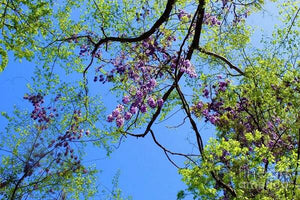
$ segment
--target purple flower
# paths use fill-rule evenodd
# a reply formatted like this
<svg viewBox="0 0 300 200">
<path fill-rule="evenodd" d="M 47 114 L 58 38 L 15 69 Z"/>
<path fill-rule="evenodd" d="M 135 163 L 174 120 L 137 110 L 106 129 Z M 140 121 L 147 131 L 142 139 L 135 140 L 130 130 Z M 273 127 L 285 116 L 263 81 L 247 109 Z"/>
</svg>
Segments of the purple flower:
<svg viewBox="0 0 300 200">
<path fill-rule="evenodd" d="M 291 144 L 289 145 L 288 145 L 287 149 L 288 147 L 288 151 L 289 150 L 293 149 L 295 147 Z"/>
<path fill-rule="evenodd" d="M 133 106 L 131 106 L 129 111 L 131 114 L 135 114 L 137 111 L 137 107 Z"/>
<path fill-rule="evenodd" d="M 148 42 L 144 40 L 142 43 L 142 45 L 146 48 L 150 47 L 149 46 L 149 43 Z"/>
<path fill-rule="evenodd" d="M 136 93 L 136 97 L 139 99 L 141 99 L 143 96 L 143 94 L 139 89 Z"/>
<path fill-rule="evenodd" d="M 275 121 L 278 125 L 279 124 L 281 120 L 278 116 L 277 118 L 276 116 Z"/>
<path fill-rule="evenodd" d="M 182 73 L 186 72 L 186 68 L 183 66 L 180 67 L 180 72 Z"/>
<path fill-rule="evenodd" d="M 246 130 L 249 132 L 251 132 L 252 128 L 252 125 L 250 123 L 246 123 L 245 126 Z"/>
<path fill-rule="evenodd" d="M 109 114 L 111 115 L 108 115 L 107 120 L 108 122 L 112 122 L 114 119 L 113 115 Z"/>
<path fill-rule="evenodd" d="M 210 14 L 209 13 L 205 13 L 204 16 L 204 20 L 207 20 L 210 16 Z"/>
<path fill-rule="evenodd" d="M 191 60 L 184 60 L 183 65 L 187 68 L 191 67 L 192 65 L 190 61 Z"/>
<path fill-rule="evenodd" d="M 116 110 L 113 110 L 112 114 L 112 118 L 113 116 L 114 118 L 118 116 L 120 113 L 118 109 L 114 109 Z"/>
<path fill-rule="evenodd" d="M 149 97 L 147 102 L 148 104 L 151 108 L 155 108 L 157 104 L 156 104 L 155 100 L 151 97 Z"/>
<path fill-rule="evenodd" d="M 208 98 L 209 92 L 207 89 L 204 89 L 203 92 L 203 97 L 204 95 L 207 99 Z"/>
<path fill-rule="evenodd" d="M 228 86 L 228 83 L 226 82 L 222 82 L 222 80 L 219 84 L 219 90 L 223 92 L 225 91 L 227 86 Z"/>
<path fill-rule="evenodd" d="M 203 107 L 203 103 L 200 101 L 199 101 L 196 106 L 197 109 L 202 109 Z"/>
<path fill-rule="evenodd" d="M 116 123 L 118 127 L 119 127 L 123 126 L 124 122 L 124 118 L 123 117 L 119 117 L 116 119 Z"/>
<path fill-rule="evenodd" d="M 274 126 L 273 126 L 272 122 L 268 121 L 267 124 L 268 128 L 272 130 L 273 130 Z"/>
<path fill-rule="evenodd" d="M 105 79 L 103 75 L 99 75 L 99 81 L 102 82 L 105 80 Z"/>
<path fill-rule="evenodd" d="M 220 119 L 216 116 L 214 115 L 209 117 L 209 121 L 213 124 L 217 124 L 215 123 Z"/>
<path fill-rule="evenodd" d="M 172 68 L 170 69 L 175 69 L 176 67 L 176 63 L 174 63 L 177 61 L 175 61 L 173 62 L 172 62 L 170 67 Z"/>
<path fill-rule="evenodd" d="M 122 101 L 124 104 L 128 104 L 130 101 L 130 100 L 129 96 L 124 96 L 122 100 Z"/>
<path fill-rule="evenodd" d="M 211 21 L 212 25 L 215 25 L 217 22 L 217 20 L 215 16 L 213 17 L 212 17 Z"/>
<path fill-rule="evenodd" d="M 274 141 L 271 140 L 268 144 L 268 147 L 272 148 L 274 144 Z"/>
<path fill-rule="evenodd" d="M 147 108 L 146 105 L 142 104 L 140 107 L 140 109 L 142 113 L 146 113 L 147 112 Z"/>
<path fill-rule="evenodd" d="M 123 111 L 124 107 L 123 105 L 119 104 L 118 106 L 117 104 L 117 108 L 119 111 Z"/>
<path fill-rule="evenodd" d="M 132 113 L 128 112 L 125 112 L 124 116 L 125 120 L 128 120 L 132 117 Z"/>
<path fill-rule="evenodd" d="M 151 79 L 150 79 L 147 85 L 149 88 L 154 88 L 156 85 L 157 84 L 155 79 L 153 78 Z"/>
<path fill-rule="evenodd" d="M 179 9 L 179 12 L 178 17 L 180 21 L 182 18 L 183 17 L 186 15 L 185 11 L 181 9 Z"/>
<path fill-rule="evenodd" d="M 159 99 L 157 102 L 158 106 L 161 107 L 163 106 L 164 100 L 163 99 Z"/>
<path fill-rule="evenodd" d="M 145 67 L 140 67 L 140 70 L 144 73 L 146 73 L 146 67 L 144 66 Z"/>
<path fill-rule="evenodd" d="M 221 81 L 220 83 L 219 81 L 219 86 L 222 87 L 227 87 L 228 83 L 226 82 Z"/>
<path fill-rule="evenodd" d="M 116 66 L 117 72 L 121 74 L 123 74 L 124 73 L 126 69 L 126 65 L 124 65 L 120 64 Z"/>
<path fill-rule="evenodd" d="M 209 114 L 209 113 L 208 109 L 204 109 L 202 112 L 202 113 L 204 116 L 208 116 Z"/>
<path fill-rule="evenodd" d="M 191 77 L 189 78 L 193 78 L 197 77 L 197 75 L 194 67 L 192 66 L 190 67 L 186 70 L 186 73 Z"/>
<path fill-rule="evenodd" d="M 153 49 L 152 44 L 147 50 L 146 48 L 145 54 L 148 56 L 150 56 L 154 54 L 154 47 Z M 151 49 L 151 47 L 152 47 L 152 48 Z"/>
</svg>

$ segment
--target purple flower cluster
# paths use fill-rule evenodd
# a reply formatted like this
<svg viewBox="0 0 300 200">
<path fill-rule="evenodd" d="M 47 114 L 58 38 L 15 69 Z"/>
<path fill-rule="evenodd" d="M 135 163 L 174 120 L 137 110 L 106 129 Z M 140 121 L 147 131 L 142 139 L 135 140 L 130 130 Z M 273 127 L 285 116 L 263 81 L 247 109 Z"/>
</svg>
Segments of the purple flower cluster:
<svg viewBox="0 0 300 200">
<path fill-rule="evenodd" d="M 219 84 L 219 91 L 224 92 L 225 92 L 226 88 L 227 89 L 229 82 L 228 80 L 224 81 L 220 81 Z"/>
<path fill-rule="evenodd" d="M 124 104 L 128 104 L 130 101 L 130 97 L 126 95 L 125 95 L 122 100 L 122 101 Z"/>
<path fill-rule="evenodd" d="M 73 160 L 72 170 L 75 171 L 81 167 L 80 162 L 77 155 L 75 155 L 74 149 L 71 148 L 71 142 L 82 137 L 84 130 L 80 128 L 79 123 L 80 125 L 79 118 L 81 114 L 80 110 L 75 110 L 73 114 L 73 119 L 70 121 L 72 122 L 69 129 L 65 133 L 58 136 L 54 139 L 49 139 L 48 144 L 44 139 L 42 134 L 38 137 L 33 146 L 31 156 L 26 163 L 24 167 L 24 171 L 28 176 L 32 176 L 35 172 L 40 173 L 45 173 L 49 174 L 58 169 L 53 169 L 49 168 L 49 165 L 44 165 L 40 162 L 43 158 L 50 159 L 57 163 L 57 164 L 64 165 L 68 159 L 68 163 Z M 35 95 L 25 95 L 24 98 L 30 101 L 34 105 L 34 110 L 31 116 L 34 120 L 38 120 L 40 122 L 33 127 L 40 131 L 44 131 L 49 128 L 49 124 L 40 124 L 43 122 L 48 123 L 51 117 L 58 116 L 58 114 L 54 115 L 52 112 L 48 116 L 45 108 L 41 106 L 44 102 L 44 97 L 40 94 Z M 46 109 L 56 112 L 56 108 L 50 107 L 50 106 Z M 57 95 L 54 100 L 56 103 L 62 95 Z M 89 130 L 87 130 L 85 135 L 89 135 Z M 47 146 L 41 145 L 42 144 L 47 144 Z M 59 173 L 59 171 L 56 172 Z"/>
<path fill-rule="evenodd" d="M 184 10 L 180 9 L 178 10 L 179 12 L 177 15 L 179 19 L 180 20 L 181 20 L 185 17 L 187 17 L 189 20 L 191 18 L 191 14 L 186 13 Z"/>
<path fill-rule="evenodd" d="M 165 47 L 160 47 L 155 38 L 150 37 L 133 47 L 132 51 L 136 51 L 136 55 L 143 55 L 142 57 L 138 57 L 136 62 L 132 62 L 132 58 L 128 58 L 124 52 L 121 52 L 121 55 L 111 61 L 114 67 L 109 74 L 112 76 L 118 76 L 121 80 L 126 79 L 127 84 L 130 84 L 128 93 L 122 97 L 122 104 L 121 104 L 107 116 L 107 121 L 110 122 L 116 121 L 116 125 L 119 127 L 123 126 L 126 120 L 130 120 L 134 114 L 138 112 L 145 113 L 150 109 L 154 109 L 158 107 L 162 107 L 164 102 L 157 94 L 156 96 L 154 90 L 157 86 L 157 80 L 164 76 L 159 66 L 163 59 L 166 61 L 170 59 L 165 52 Z M 185 63 L 187 72 L 188 73 L 192 74 L 193 68 L 187 60 Z M 161 58 L 158 58 L 160 54 Z M 122 105 L 122 110 L 120 107 Z"/>
<path fill-rule="evenodd" d="M 274 156 L 283 154 L 282 148 L 283 149 L 292 150 L 297 143 L 296 141 L 293 141 L 291 136 L 287 136 L 283 137 L 278 134 L 278 128 L 275 127 L 278 127 L 281 123 L 281 122 L 280 118 L 276 117 L 272 117 L 276 120 L 272 121 L 267 121 L 264 128 L 262 129 L 263 133 L 268 134 L 270 139 L 267 144 L 268 147 L 276 150 L 273 153 Z M 285 131 L 285 130 L 281 125 L 281 128 L 279 128 L 279 131 Z"/>
<path fill-rule="evenodd" d="M 25 95 L 24 98 L 30 101 L 34 107 L 34 109 L 31 114 L 31 118 L 35 120 L 38 120 L 39 123 L 46 122 L 44 123 L 48 123 L 52 117 L 53 118 L 55 115 L 52 113 L 51 113 L 48 115 L 45 107 L 42 106 L 43 102 L 44 104 L 44 99 L 42 95 L 40 94 L 36 94 L 38 95 Z M 57 111 L 55 110 L 57 109 L 53 109 L 53 112 Z M 48 108 L 51 109 L 51 107 Z"/>
<path fill-rule="evenodd" d="M 221 25 L 221 21 L 216 18 L 218 17 L 214 16 L 210 15 L 212 14 L 206 13 L 204 15 L 203 22 L 208 25 L 214 26 L 219 25 L 217 26 Z"/>
<path fill-rule="evenodd" d="M 192 107 L 195 114 L 197 113 L 201 113 L 201 115 L 205 117 L 206 121 L 210 121 L 211 123 L 215 125 L 219 124 L 220 120 L 220 116 L 226 111 L 229 111 L 227 107 L 227 110 L 223 107 L 224 103 L 222 99 L 218 99 L 217 97 L 214 98 L 212 98 L 211 103 L 205 103 L 201 101 L 199 101 Z M 214 93 L 217 94 L 221 91 L 222 92 L 226 91 L 227 88 L 229 84 L 229 80 L 223 81 L 221 75 L 217 76 L 219 81 L 217 84 L 213 85 Z M 210 97 L 210 93 L 207 87 L 207 85 L 202 91 L 202 96 L 208 99 Z M 211 95 L 212 96 L 213 92 Z"/>
<path fill-rule="evenodd" d="M 155 77 L 159 70 L 158 66 L 153 65 L 155 61 L 158 61 L 158 54 L 165 54 L 165 48 L 160 47 L 157 41 L 153 37 L 149 37 L 138 44 L 132 48 L 132 51 L 136 51 L 136 55 L 141 55 L 141 53 L 146 56 L 142 60 L 141 57 L 136 58 L 137 62 L 132 62 L 131 58 L 129 58 L 125 52 L 121 52 L 120 55 L 113 59 L 109 62 L 115 67 L 106 74 L 106 78 L 102 74 L 99 81 L 104 83 L 107 81 L 111 81 L 114 76 L 119 76 L 125 78 L 130 78 L 134 83 L 138 83 L 139 87 L 142 87 L 142 82 L 146 82 Z M 95 77 L 94 81 L 98 81 L 98 77 L 96 79 Z M 149 62 L 151 59 L 151 65 Z"/>
<path fill-rule="evenodd" d="M 277 116 L 270 116 L 268 115 L 264 116 L 265 121 L 259 121 L 256 116 L 258 111 L 252 106 L 259 106 L 250 101 L 250 99 L 246 97 L 238 96 L 238 99 L 234 106 L 230 107 L 224 107 L 225 103 L 223 99 L 218 96 L 218 92 L 223 92 L 227 90 L 230 82 L 227 80 L 224 81 L 220 75 L 218 83 L 213 85 L 214 93 L 211 94 L 211 101 L 206 103 L 202 101 L 196 102 L 192 108 L 193 112 L 196 116 L 203 116 L 206 120 L 220 128 L 223 131 L 235 131 L 239 136 L 239 141 L 241 145 L 248 148 L 251 153 L 253 150 L 253 146 L 259 147 L 265 144 L 272 152 L 276 159 L 285 153 L 295 148 L 297 141 L 293 140 L 291 136 L 281 134 L 290 129 L 284 125 L 282 120 Z M 249 141 L 246 136 L 246 133 L 251 133 L 254 137 L 258 129 L 261 133 L 264 140 Z M 210 93 L 206 87 L 203 91 L 203 96 L 208 98 Z M 262 161 L 267 163 L 267 157 Z"/>
<path fill-rule="evenodd" d="M 191 63 L 190 60 L 185 60 L 184 58 L 180 58 L 178 64 L 177 66 L 177 58 L 178 57 L 173 57 L 171 65 L 171 69 L 176 69 L 176 65 L 177 67 L 178 68 L 180 72 L 188 74 L 190 78 L 196 78 L 197 76 L 197 74 L 194 67 Z"/>
<path fill-rule="evenodd" d="M 215 125 L 219 122 L 220 114 L 214 111 L 217 111 L 209 104 L 205 106 L 204 107 L 204 103 L 201 101 L 199 101 L 193 108 L 194 113 L 198 113 L 201 112 L 201 114 L 205 117 L 206 121 L 210 121 L 211 123 Z"/>
<path fill-rule="evenodd" d="M 176 41 L 176 37 L 173 35 L 167 37 L 166 46 L 167 47 L 171 46 L 172 42 L 175 41 Z M 166 56 L 166 54 L 162 54 L 165 56 Z"/>
<path fill-rule="evenodd" d="M 66 158 L 62 158 L 62 156 L 69 157 L 72 159 L 76 168 L 80 167 L 80 161 L 75 153 L 74 149 L 71 148 L 71 145 L 72 141 L 81 139 L 83 137 L 84 133 L 88 136 L 90 133 L 89 129 L 85 131 L 84 129 L 80 128 L 79 118 L 81 115 L 81 111 L 79 110 L 75 110 L 73 114 L 73 122 L 70 127 L 63 135 L 59 136 L 58 136 L 56 140 L 51 140 L 50 144 L 49 142 L 48 148 L 53 148 L 51 147 L 57 148 L 57 150 L 59 150 L 57 154 L 56 155 L 56 163 L 64 164 L 63 163 L 65 159 Z M 59 153 L 62 151 L 58 149 L 58 148 L 63 148 L 63 153 Z"/>
<path fill-rule="evenodd" d="M 152 98 L 154 97 L 149 97 L 147 101 L 148 105 L 152 108 L 155 108 L 157 106 L 157 102 Z"/>
<path fill-rule="evenodd" d="M 116 123 L 118 127 L 119 127 L 123 126 L 124 122 L 124 117 L 122 115 L 122 111 L 124 110 L 124 106 L 120 104 L 116 107 L 117 108 L 113 110 L 111 114 L 107 116 L 107 121 L 110 122 L 114 122 L 112 121 L 116 120 Z M 130 119 L 127 113 L 125 118 Z"/>
<path fill-rule="evenodd" d="M 112 111 L 112 113 L 107 116 L 107 121 L 112 123 L 115 119 L 117 127 L 122 127 L 124 124 L 125 120 L 129 120 L 133 117 L 132 116 L 138 112 L 138 110 L 142 113 L 146 113 L 148 108 L 147 105 L 152 109 L 154 109 L 158 107 L 162 107 L 164 101 L 161 99 L 156 100 L 153 96 L 148 97 L 146 105 L 144 98 L 145 99 L 147 95 L 142 93 L 144 92 L 138 91 L 131 97 L 130 97 L 126 95 L 124 96 L 122 101 L 124 105 L 120 104 Z M 132 103 L 127 111 L 125 111 L 124 106 L 130 104 L 128 103 Z"/>
<path fill-rule="evenodd" d="M 206 87 L 203 91 L 203 96 L 207 98 L 209 97 L 209 92 L 207 88 Z"/>
<path fill-rule="evenodd" d="M 218 78 L 220 81 L 216 84 L 215 83 L 212 87 L 215 91 L 216 95 L 217 94 L 220 92 L 225 92 L 230 82 L 229 80 L 221 80 L 223 78 L 220 76 L 218 76 Z M 206 96 L 205 94 L 204 96 Z"/>
</svg>

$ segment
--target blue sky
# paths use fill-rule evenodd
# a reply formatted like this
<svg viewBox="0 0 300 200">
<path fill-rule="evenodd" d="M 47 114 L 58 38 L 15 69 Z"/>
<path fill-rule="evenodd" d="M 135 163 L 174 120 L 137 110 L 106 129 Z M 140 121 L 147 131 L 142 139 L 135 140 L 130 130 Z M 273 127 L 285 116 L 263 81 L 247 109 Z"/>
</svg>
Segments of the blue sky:
<svg viewBox="0 0 300 200">
<path fill-rule="evenodd" d="M 120 168 L 121 174 L 119 181 L 119 186 L 123 191 L 125 196 L 130 195 L 137 200 L 157 200 L 176 199 L 176 195 L 179 190 L 186 188 L 177 172 L 177 168 L 169 162 L 161 149 L 155 145 L 150 135 L 143 138 L 136 139 L 132 137 L 128 137 L 115 152 L 113 152 L 110 158 L 106 158 L 104 152 L 98 148 L 94 148 L 88 147 L 87 152 L 88 156 L 85 159 L 85 163 L 94 164 L 103 172 L 99 174 L 100 191 L 105 187 L 111 189 L 111 179 Z M 13 61 L 12 55 L 10 55 L 9 65 L 0 75 L 0 88 L 2 95 L 0 102 L 0 111 L 12 112 L 14 104 L 20 107 L 26 105 L 22 97 L 28 91 L 26 85 L 30 80 L 33 75 L 34 65 L 36 64 L 23 60 L 21 63 Z M 165 127 L 171 124 L 179 124 L 182 119 L 180 113 L 169 121 L 169 124 L 163 123 L 155 126 L 154 131 L 159 142 L 171 150 L 178 152 L 197 153 L 192 144 L 194 140 L 194 136 L 189 126 L 182 126 L 177 129 L 169 129 Z M 250 24 L 256 24 L 257 19 L 266 31 L 266 27 L 272 27 L 273 22 L 272 18 L 261 15 L 255 15 L 249 18 Z M 201 133 L 205 141 L 214 134 L 213 128 L 208 125 L 204 125 L 200 124 Z M 117 105 L 111 102 L 112 95 L 106 95 L 103 101 L 108 103 L 108 113 Z M 267 28 L 268 32 L 261 32 L 253 37 L 253 43 L 259 44 L 259 34 L 271 34 L 271 28 Z M 91 91 L 99 91 L 99 85 L 91 83 Z M 0 126 L 2 131 L 5 124 L 4 118 L 0 118 Z M 174 159 L 177 160 L 180 166 L 183 166 L 183 160 L 179 159 Z M 274 10 L 269 5 L 268 10 Z M 190 140 L 186 140 L 189 136 Z"/>
</svg>

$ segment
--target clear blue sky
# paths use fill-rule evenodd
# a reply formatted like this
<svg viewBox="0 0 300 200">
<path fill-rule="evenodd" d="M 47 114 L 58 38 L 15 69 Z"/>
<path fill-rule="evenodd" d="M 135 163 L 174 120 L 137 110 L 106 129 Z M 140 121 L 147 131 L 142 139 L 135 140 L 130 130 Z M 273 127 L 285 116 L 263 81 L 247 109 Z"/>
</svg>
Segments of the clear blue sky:
<svg viewBox="0 0 300 200">
<path fill-rule="evenodd" d="M 111 187 L 111 179 L 120 168 L 121 174 L 119 181 L 119 185 L 126 196 L 130 195 L 136 200 L 159 200 L 176 199 L 176 195 L 178 191 L 186 187 L 181 181 L 176 168 L 169 162 L 161 149 L 155 145 L 150 135 L 146 137 L 138 139 L 130 137 L 126 139 L 116 151 L 112 153 L 111 158 L 106 158 L 104 152 L 97 148 L 88 148 L 88 157 L 85 159 L 87 164 L 94 164 L 103 172 L 99 174 L 100 190 L 102 190 L 104 185 L 110 189 Z M 0 111 L 12 112 L 14 104 L 21 107 L 25 105 L 22 97 L 28 91 L 26 85 L 33 75 L 34 63 L 23 61 L 22 63 L 14 62 L 11 54 L 9 64 L 5 70 L 0 75 L 0 88 L 2 95 L 0 99 Z M 194 142 L 194 136 L 188 126 L 183 126 L 177 129 L 169 129 L 164 127 L 169 124 L 161 124 L 155 126 L 154 130 L 158 140 L 161 144 L 165 144 L 170 150 L 180 152 L 191 152 L 198 153 L 189 142 Z M 249 22 L 255 24 L 258 19 L 261 27 L 272 27 L 272 18 L 263 18 L 257 15 L 250 17 Z M 213 129 L 209 126 L 200 125 L 201 132 L 206 142 L 208 137 L 213 135 Z M 111 103 L 112 95 L 103 95 L 104 100 L 107 104 L 109 113 L 117 104 Z M 181 123 L 180 113 L 177 117 L 175 116 L 169 123 L 174 125 Z M 91 91 L 99 91 L 99 84 L 95 85 L 91 84 Z M 0 117 L 0 125 L 2 131 L 6 122 Z M 253 42 L 259 44 L 258 39 L 260 34 L 253 36 Z M 182 160 L 177 160 L 180 166 L 182 166 Z M 270 29 L 263 34 L 271 34 Z M 185 139 L 190 136 L 191 141 Z M 272 6 L 270 10 L 274 10 Z"/>
</svg>

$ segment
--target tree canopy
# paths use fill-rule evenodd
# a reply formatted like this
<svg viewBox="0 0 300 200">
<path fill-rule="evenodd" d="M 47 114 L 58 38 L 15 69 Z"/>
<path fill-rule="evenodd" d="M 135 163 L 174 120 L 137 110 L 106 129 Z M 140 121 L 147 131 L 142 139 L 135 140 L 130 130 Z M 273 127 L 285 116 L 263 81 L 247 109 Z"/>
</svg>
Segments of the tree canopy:
<svg viewBox="0 0 300 200">
<path fill-rule="evenodd" d="M 13 113 L 2 112 L 2 116 L 7 119 L 7 127 L 1 133 L 0 197 L 7 199 L 93 199 L 98 192 L 95 182 L 98 169 L 82 163 L 87 145 L 93 144 L 95 149 L 102 148 L 109 154 L 113 151 L 113 144 L 121 142 L 128 137 L 143 138 L 147 136 L 152 137 L 154 144 L 163 151 L 172 165 L 177 168 L 187 189 L 178 191 L 177 199 L 193 198 L 198 199 L 297 199 L 300 195 L 300 110 L 299 18 L 299 2 L 291 0 L 266 1 L 260 0 L 148 0 L 77 0 L 63 1 L 41 0 L 3 0 L 0 7 L 0 52 L 1 60 L 0 71 L 4 71 L 10 59 L 20 60 L 25 59 L 35 63 L 35 74 L 23 99 L 31 105 L 32 110 L 16 107 Z M 183 126 L 187 130 L 181 134 L 193 133 L 191 140 L 198 151 L 188 152 L 177 152 L 160 143 L 156 137 L 157 133 L 163 134 L 165 130 L 158 122 L 172 122 L 171 118 L 180 118 L 181 124 L 170 124 L 176 128 Z M 204 124 L 211 124 L 216 134 L 207 141 L 202 140 L 205 133 L 199 128 Z M 105 102 L 105 87 L 116 97 L 114 108 L 109 107 Z M 273 16 L 274 24 L 264 28 L 259 21 L 263 14 Z M 121 192 L 117 187 L 117 174 L 113 181 L 115 190 L 106 198 L 123 199 Z M 184 158 L 185 162 L 179 164 L 174 160 L 176 156 Z M 99 85 L 99 91 L 91 91 L 91 85 Z M 255 14 L 255 22 L 248 20 Z"/>
</svg>

